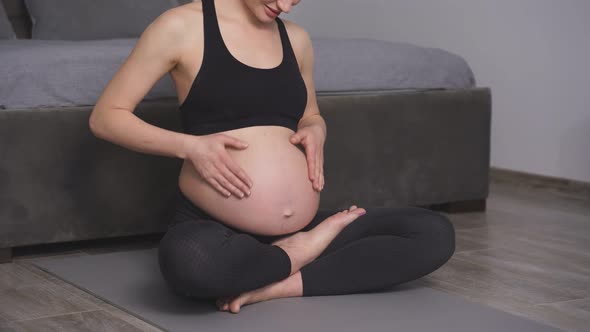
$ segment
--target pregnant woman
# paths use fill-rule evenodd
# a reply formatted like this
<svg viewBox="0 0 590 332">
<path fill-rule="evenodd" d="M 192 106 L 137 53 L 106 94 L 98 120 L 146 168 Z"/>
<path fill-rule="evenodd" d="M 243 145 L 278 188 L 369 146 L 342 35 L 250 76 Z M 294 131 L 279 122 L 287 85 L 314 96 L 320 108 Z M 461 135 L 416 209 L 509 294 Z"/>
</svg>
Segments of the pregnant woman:
<svg viewBox="0 0 590 332">
<path fill-rule="evenodd" d="M 246 304 L 284 297 L 347 294 L 377 290 L 419 278 L 439 268 L 451 257 L 455 249 L 454 227 L 443 214 L 417 207 L 361 208 L 354 205 L 342 211 L 319 210 L 320 193 L 324 186 L 323 150 L 327 129 L 318 109 L 313 78 L 313 51 L 310 38 L 306 31 L 291 21 L 278 18 L 280 12 L 288 12 L 300 0 L 201 0 L 174 8 L 163 13 L 146 28 L 128 58 L 105 89 L 91 116 L 90 125 L 95 135 L 137 151 L 184 159 L 179 177 L 173 219 L 158 248 L 160 270 L 171 291 L 181 296 L 199 299 L 215 299 L 218 310 L 236 313 Z M 146 123 L 133 114 L 133 110 L 158 80 L 169 71 L 179 96 L 182 133 L 165 130 Z"/>
</svg>

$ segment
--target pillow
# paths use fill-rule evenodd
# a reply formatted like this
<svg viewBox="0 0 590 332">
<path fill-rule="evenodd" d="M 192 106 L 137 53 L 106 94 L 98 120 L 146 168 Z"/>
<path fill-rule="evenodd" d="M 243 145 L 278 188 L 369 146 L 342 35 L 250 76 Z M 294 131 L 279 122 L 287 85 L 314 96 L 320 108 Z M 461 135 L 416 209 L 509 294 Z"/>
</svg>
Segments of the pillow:
<svg viewBox="0 0 590 332">
<path fill-rule="evenodd" d="M 24 0 L 26 6 L 32 22 L 31 39 L 78 40 L 112 39 L 117 38 L 138 38 L 147 26 L 161 14 L 168 9 L 179 6 L 178 0 Z"/>
<path fill-rule="evenodd" d="M 17 37 L 7 16 L 2 1 L 0 1 L 0 39 L 17 39 Z"/>
</svg>

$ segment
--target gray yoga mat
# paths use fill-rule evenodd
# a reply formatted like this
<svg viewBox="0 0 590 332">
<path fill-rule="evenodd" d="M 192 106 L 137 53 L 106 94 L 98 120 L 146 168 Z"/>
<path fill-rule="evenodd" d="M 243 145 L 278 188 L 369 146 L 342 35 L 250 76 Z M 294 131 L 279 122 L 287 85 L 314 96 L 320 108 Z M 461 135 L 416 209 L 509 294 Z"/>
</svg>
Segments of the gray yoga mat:
<svg viewBox="0 0 590 332">
<path fill-rule="evenodd" d="M 258 332 L 273 331 L 289 332 L 312 331 L 384 331 L 423 332 L 427 331 L 478 332 L 496 331 L 541 332 L 553 332 L 561 330 L 444 292 L 425 287 L 421 287 L 409 282 L 379 292 L 326 296 L 281 298 L 243 306 L 238 314 L 218 311 L 213 301 L 200 301 L 181 298 L 169 292 L 159 271 L 157 259 L 157 248 L 93 255 L 36 259 L 33 264 L 125 311 L 165 330 L 172 331 L 254 331 Z"/>
</svg>

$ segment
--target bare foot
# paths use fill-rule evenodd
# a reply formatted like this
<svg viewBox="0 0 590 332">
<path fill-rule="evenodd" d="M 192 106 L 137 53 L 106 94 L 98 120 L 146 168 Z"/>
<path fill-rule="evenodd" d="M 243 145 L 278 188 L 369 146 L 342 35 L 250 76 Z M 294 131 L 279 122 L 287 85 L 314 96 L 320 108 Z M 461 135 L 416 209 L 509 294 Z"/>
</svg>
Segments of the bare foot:
<svg viewBox="0 0 590 332">
<path fill-rule="evenodd" d="M 302 281 L 300 273 L 296 273 L 280 281 L 265 286 L 258 289 L 243 293 L 238 296 L 227 298 L 221 298 L 216 301 L 216 305 L 220 311 L 229 311 L 233 313 L 238 313 L 241 307 L 245 305 L 269 300 L 279 298 L 299 296 L 302 296 Z"/>
<path fill-rule="evenodd" d="M 349 210 L 344 210 L 333 215 L 327 218 L 312 229 L 308 231 L 304 231 L 298 232 L 288 237 L 273 242 L 270 244 L 278 246 L 286 251 L 291 260 L 291 276 L 301 269 L 301 268 L 317 258 L 332 241 L 346 226 L 366 212 L 363 208 L 358 208 L 353 204 Z"/>
<path fill-rule="evenodd" d="M 278 282 L 273 283 L 258 289 L 243 293 L 237 296 L 226 298 L 220 298 L 216 300 L 216 304 L 219 310 L 224 311 L 230 311 L 233 313 L 238 313 L 243 305 L 264 301 L 277 298 L 302 295 L 302 281 L 300 272 L 300 268 L 317 258 L 335 237 L 350 223 L 366 212 L 364 209 L 352 205 L 349 210 L 344 210 L 333 215 L 327 218 L 309 231 L 296 233 L 288 237 L 273 242 L 272 245 L 276 245 L 284 249 L 288 254 L 291 260 L 292 271 L 290 276 Z"/>
</svg>

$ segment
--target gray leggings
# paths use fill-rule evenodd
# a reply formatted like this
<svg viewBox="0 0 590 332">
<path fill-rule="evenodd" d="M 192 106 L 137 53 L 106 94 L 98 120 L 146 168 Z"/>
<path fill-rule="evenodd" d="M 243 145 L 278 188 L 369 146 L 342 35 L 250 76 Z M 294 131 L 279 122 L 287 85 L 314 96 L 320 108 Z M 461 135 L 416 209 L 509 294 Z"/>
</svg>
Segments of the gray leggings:
<svg viewBox="0 0 590 332">
<path fill-rule="evenodd" d="M 455 232 L 452 224 L 443 214 L 420 207 L 400 207 L 392 208 L 378 207 L 364 208 L 368 212 L 345 227 L 316 259 L 300 269 L 303 285 L 303 296 L 336 295 L 374 291 L 419 278 L 436 270 L 449 260 L 455 250 Z M 244 292 L 256 289 L 289 277 L 291 270 L 290 258 L 283 249 L 269 243 L 289 235 L 271 236 L 262 236 L 244 232 L 217 221 L 196 206 L 177 189 L 173 221 L 160 243 L 158 254 L 160 270 L 171 291 L 179 295 L 199 299 L 214 299 L 238 295 Z M 324 210 L 320 209 L 312 221 L 301 231 L 308 231 L 330 216 L 342 210 Z"/>
</svg>

